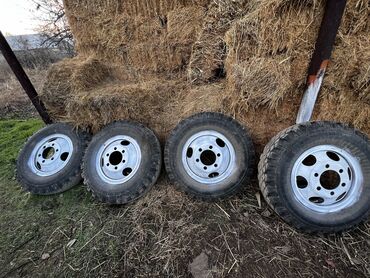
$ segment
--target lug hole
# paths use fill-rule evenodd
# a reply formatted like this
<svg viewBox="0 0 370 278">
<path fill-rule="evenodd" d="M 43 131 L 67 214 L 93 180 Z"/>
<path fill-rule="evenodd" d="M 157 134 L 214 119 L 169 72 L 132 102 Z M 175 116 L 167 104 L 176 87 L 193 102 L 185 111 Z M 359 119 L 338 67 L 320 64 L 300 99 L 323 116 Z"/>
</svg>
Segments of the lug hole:
<svg viewBox="0 0 370 278">
<path fill-rule="evenodd" d="M 317 190 L 320 191 L 321 189 L 321 187 L 317 187 Z"/>
<path fill-rule="evenodd" d="M 339 173 L 343 173 L 343 169 L 341 169 L 340 168 Z"/>
<path fill-rule="evenodd" d="M 317 173 L 315 173 L 314 176 L 317 177 L 320 175 Z"/>
<path fill-rule="evenodd" d="M 215 164 L 214 167 L 218 167 L 218 164 Z"/>
<path fill-rule="evenodd" d="M 324 167 L 329 168 L 331 166 L 328 164 Z"/>
<path fill-rule="evenodd" d="M 209 146 L 209 149 L 213 149 L 213 146 Z"/>
<path fill-rule="evenodd" d="M 332 191 L 330 194 L 333 196 L 335 193 Z"/>
<path fill-rule="evenodd" d="M 204 170 L 207 170 L 207 167 L 205 165 Z"/>
<path fill-rule="evenodd" d="M 199 162 L 201 160 L 197 159 L 196 158 L 196 162 Z"/>
</svg>

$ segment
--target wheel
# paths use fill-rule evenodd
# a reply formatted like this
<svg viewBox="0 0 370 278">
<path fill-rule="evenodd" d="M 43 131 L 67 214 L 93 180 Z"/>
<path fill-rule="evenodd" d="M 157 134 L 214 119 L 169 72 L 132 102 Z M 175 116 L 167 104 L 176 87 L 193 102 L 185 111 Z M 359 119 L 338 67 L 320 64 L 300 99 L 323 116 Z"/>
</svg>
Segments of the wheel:
<svg viewBox="0 0 370 278">
<path fill-rule="evenodd" d="M 108 204 L 125 204 L 134 201 L 146 193 L 155 183 L 160 173 L 162 160 L 160 143 L 154 133 L 149 129 L 138 123 L 126 121 L 118 121 L 107 126 L 97 134 L 93 138 L 86 152 L 83 164 L 83 175 L 85 183 L 97 199 Z"/>
<path fill-rule="evenodd" d="M 63 192 L 78 184 L 81 180 L 81 164 L 83 156 L 88 140 L 88 135 L 82 131 L 74 130 L 71 125 L 63 123 L 58 123 L 49 125 L 39 131 L 29 138 L 20 153 L 17 160 L 17 170 L 16 175 L 19 182 L 24 189 L 34 194 L 45 195 L 49 195 Z"/>
<path fill-rule="evenodd" d="M 165 164 L 170 180 L 182 190 L 196 197 L 206 199 L 221 198 L 235 193 L 241 186 L 246 184 L 251 176 L 255 157 L 253 144 L 246 130 L 236 121 L 229 117 L 219 113 L 208 113 L 203 113 L 197 114 L 181 122 L 172 132 L 166 144 L 164 156 Z"/>
<path fill-rule="evenodd" d="M 315 122 L 296 125 L 283 131 L 270 141 L 263 152 L 259 165 L 259 180 L 260 188 L 268 204 L 287 222 L 299 229 L 309 232 L 331 233 L 346 230 L 367 219 L 370 207 L 370 147 L 368 138 L 358 131 L 340 123 L 324 122 Z"/>
</svg>

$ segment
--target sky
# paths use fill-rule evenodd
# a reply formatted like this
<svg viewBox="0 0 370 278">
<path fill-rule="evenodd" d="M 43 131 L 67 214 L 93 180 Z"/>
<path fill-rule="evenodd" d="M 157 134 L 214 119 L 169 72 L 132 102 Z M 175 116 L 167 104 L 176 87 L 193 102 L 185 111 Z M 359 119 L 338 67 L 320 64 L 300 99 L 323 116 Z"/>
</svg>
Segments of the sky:
<svg viewBox="0 0 370 278">
<path fill-rule="evenodd" d="M 0 29 L 4 35 L 12 35 L 29 34 L 36 33 L 35 29 L 39 23 L 34 17 L 33 9 L 35 9 L 35 4 L 30 0 L 0 0 Z"/>
</svg>

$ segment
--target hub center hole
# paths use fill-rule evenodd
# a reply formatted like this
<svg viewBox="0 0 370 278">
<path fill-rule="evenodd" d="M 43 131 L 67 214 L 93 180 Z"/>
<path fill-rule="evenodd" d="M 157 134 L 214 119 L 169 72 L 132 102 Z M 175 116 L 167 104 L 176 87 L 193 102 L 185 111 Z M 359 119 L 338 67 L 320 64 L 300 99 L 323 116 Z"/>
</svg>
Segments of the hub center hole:
<svg viewBox="0 0 370 278">
<path fill-rule="evenodd" d="M 49 159 L 54 155 L 55 151 L 53 147 L 47 147 L 42 153 L 42 157 L 45 159 Z"/>
<path fill-rule="evenodd" d="M 203 164 L 208 166 L 214 164 L 216 160 L 216 156 L 214 152 L 210 150 L 206 150 L 202 152 L 200 156 L 200 159 Z"/>
<path fill-rule="evenodd" d="M 341 181 L 340 175 L 337 172 L 330 170 L 326 171 L 320 176 L 320 183 L 325 189 L 330 190 L 334 189 L 338 187 Z"/>
<path fill-rule="evenodd" d="M 109 158 L 109 161 L 111 165 L 117 165 L 121 163 L 123 158 L 122 153 L 118 151 L 113 151 L 115 152 L 112 152 Z"/>
</svg>

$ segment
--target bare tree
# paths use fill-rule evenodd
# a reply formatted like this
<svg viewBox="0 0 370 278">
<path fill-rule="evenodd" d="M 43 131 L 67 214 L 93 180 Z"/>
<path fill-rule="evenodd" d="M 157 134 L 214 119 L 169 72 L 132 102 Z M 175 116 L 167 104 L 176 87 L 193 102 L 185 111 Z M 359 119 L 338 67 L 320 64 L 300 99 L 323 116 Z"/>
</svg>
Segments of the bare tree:
<svg viewBox="0 0 370 278">
<path fill-rule="evenodd" d="M 73 52 L 73 37 L 65 14 L 65 10 L 63 4 L 63 0 L 28 0 L 34 3 L 35 7 L 35 15 L 41 23 L 39 28 L 39 32 L 44 35 L 46 38 L 44 43 L 46 47 L 53 45 L 60 47 L 69 52 Z"/>
</svg>

